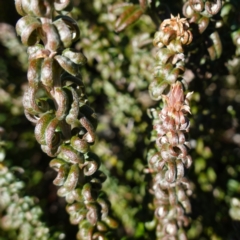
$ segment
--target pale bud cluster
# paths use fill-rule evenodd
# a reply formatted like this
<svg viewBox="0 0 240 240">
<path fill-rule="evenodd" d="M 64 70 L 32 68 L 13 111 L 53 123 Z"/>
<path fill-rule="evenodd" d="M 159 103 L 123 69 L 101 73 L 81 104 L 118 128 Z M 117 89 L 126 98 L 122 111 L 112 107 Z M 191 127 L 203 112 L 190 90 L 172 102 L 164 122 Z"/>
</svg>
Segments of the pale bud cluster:
<svg viewBox="0 0 240 240">
<path fill-rule="evenodd" d="M 157 47 L 156 60 L 156 66 L 154 72 L 154 81 L 150 84 L 149 89 L 150 94 L 154 100 L 163 100 L 163 107 L 159 110 L 152 110 L 154 114 L 153 124 L 156 148 L 155 153 L 150 156 L 148 161 L 149 165 L 149 172 L 153 173 L 153 182 L 151 191 L 154 195 L 155 216 L 158 221 L 156 234 L 158 239 L 186 239 L 183 227 L 188 225 L 190 219 L 185 215 L 191 213 L 191 206 L 188 197 L 192 192 L 190 183 L 185 176 L 185 170 L 191 166 L 192 160 L 188 153 L 190 145 L 186 138 L 189 130 L 190 124 L 187 114 L 190 114 L 189 100 L 192 93 L 188 93 L 185 97 L 183 90 L 183 86 L 181 82 L 181 75 L 184 71 L 184 62 L 183 45 L 191 43 L 192 37 L 191 33 L 188 29 L 188 24 L 185 19 L 171 16 L 171 19 L 165 20 L 160 27 L 160 31 L 156 33 L 153 43 Z"/>
</svg>

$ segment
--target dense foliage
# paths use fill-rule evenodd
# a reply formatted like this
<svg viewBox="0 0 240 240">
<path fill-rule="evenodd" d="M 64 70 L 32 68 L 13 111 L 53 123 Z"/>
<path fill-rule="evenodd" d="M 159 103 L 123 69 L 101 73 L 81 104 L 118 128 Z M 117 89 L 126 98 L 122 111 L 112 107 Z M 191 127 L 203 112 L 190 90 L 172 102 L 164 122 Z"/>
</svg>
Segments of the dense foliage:
<svg viewBox="0 0 240 240">
<path fill-rule="evenodd" d="M 169 87 L 162 88 L 170 74 L 166 69 L 154 86 L 155 69 L 159 64 L 157 57 L 157 45 L 152 44 L 155 34 L 163 21 L 179 14 L 181 18 L 186 18 L 193 38 L 192 42 L 183 47 L 185 69 L 180 74 L 185 92 L 193 92 L 189 103 L 191 111 L 188 141 L 192 147 L 188 153 L 192 159 L 192 166 L 185 170 L 185 175 L 190 181 L 192 191 L 190 195 L 191 211 L 186 213 L 190 223 L 185 228 L 187 239 L 240 239 L 240 177 L 240 133 L 239 122 L 240 84 L 238 80 L 240 71 L 240 2 L 236 0 L 214 0 L 210 1 L 196 0 L 154 0 L 150 1 L 76 0 L 69 16 L 77 21 L 80 32 L 80 39 L 71 45 L 74 51 L 83 53 L 88 61 L 80 70 L 87 98 L 98 119 L 98 124 L 95 144 L 91 146 L 91 152 L 99 156 L 101 163 L 100 171 L 106 173 L 107 179 L 102 185 L 104 196 L 111 204 L 112 215 L 116 218 L 119 224 L 115 239 L 157 239 L 162 239 L 157 229 L 153 185 L 154 175 L 149 167 L 150 156 L 154 153 L 156 134 L 153 130 L 153 124 L 157 124 L 152 109 L 162 110 L 167 105 L 157 99 L 151 100 L 151 88 L 158 89 L 156 94 L 167 93 Z M 15 8 L 13 1 L 0 1 L 0 127 L 0 204 L 0 240 L 25 239 L 75 239 L 79 227 L 70 224 L 68 215 L 65 209 L 67 201 L 57 195 L 58 188 L 52 183 L 56 177 L 56 173 L 49 165 L 52 158 L 43 153 L 34 135 L 35 126 L 26 119 L 22 103 L 22 98 L 28 87 L 27 74 L 28 65 L 27 47 L 21 43 L 21 37 L 16 35 L 15 26 L 20 17 Z M 69 84 L 65 89 L 67 93 L 75 91 Z M 161 145 L 160 150 L 166 151 Z M 169 37 L 165 42 L 174 38 Z"/>
</svg>

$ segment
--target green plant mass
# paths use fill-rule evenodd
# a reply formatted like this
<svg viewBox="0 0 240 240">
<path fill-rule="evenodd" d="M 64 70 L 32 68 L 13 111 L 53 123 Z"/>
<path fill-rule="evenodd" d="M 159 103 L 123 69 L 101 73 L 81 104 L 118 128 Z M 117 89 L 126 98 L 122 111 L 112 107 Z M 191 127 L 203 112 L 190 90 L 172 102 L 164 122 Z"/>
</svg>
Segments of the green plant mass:
<svg viewBox="0 0 240 240">
<path fill-rule="evenodd" d="M 238 121 L 240 114 L 240 0 L 116 0 L 16 0 L 0 2 L 0 240 L 68 240 L 72 239 L 85 240 L 235 240 L 240 239 L 240 130 Z"/>
</svg>

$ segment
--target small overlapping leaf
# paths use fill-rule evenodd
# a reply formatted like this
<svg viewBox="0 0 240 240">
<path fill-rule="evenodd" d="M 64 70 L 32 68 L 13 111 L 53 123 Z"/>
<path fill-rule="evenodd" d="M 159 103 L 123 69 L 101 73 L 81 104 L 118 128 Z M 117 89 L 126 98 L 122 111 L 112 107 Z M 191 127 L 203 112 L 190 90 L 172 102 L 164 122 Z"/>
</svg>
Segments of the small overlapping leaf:
<svg viewBox="0 0 240 240">
<path fill-rule="evenodd" d="M 115 24 L 115 31 L 119 32 L 123 30 L 127 27 L 135 22 L 142 16 L 144 12 L 142 8 L 138 5 L 132 5 L 125 7 L 125 8 L 122 14 L 120 15 Z"/>
<path fill-rule="evenodd" d="M 211 42 L 210 41 L 210 46 L 208 47 L 208 51 L 211 59 L 212 61 L 217 59 L 220 58 L 220 57 L 222 53 L 222 45 L 220 37 L 217 31 L 213 32 L 209 37 Z"/>
</svg>

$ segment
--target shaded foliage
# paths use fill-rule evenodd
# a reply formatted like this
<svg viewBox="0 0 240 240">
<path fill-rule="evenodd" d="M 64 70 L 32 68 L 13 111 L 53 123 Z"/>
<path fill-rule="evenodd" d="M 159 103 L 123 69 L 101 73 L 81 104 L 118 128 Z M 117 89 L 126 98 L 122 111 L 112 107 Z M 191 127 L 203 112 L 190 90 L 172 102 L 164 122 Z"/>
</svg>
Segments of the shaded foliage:
<svg viewBox="0 0 240 240">
<path fill-rule="evenodd" d="M 109 177 L 102 186 L 111 203 L 114 215 L 118 218 L 120 225 L 118 232 L 118 239 L 156 239 L 153 224 L 154 211 L 151 207 L 153 200 L 149 190 L 152 180 L 150 174 L 146 174 L 148 150 L 155 145 L 151 138 L 152 122 L 148 114 L 148 109 L 159 106 L 149 97 L 148 86 L 153 81 L 154 57 L 156 50 L 152 44 L 152 40 L 161 22 L 172 14 L 184 16 L 188 19 L 193 37 L 192 43 L 183 49 L 186 56 L 184 80 L 188 83 L 187 91 L 194 91 L 190 104 L 192 114 L 190 118 L 191 123 L 189 139 L 192 147 L 190 154 L 194 163 L 186 172 L 194 187 L 191 199 L 192 211 L 190 215 L 191 220 L 186 232 L 188 239 L 239 239 L 239 208 L 240 188 L 239 180 L 240 168 L 240 135 L 239 120 L 240 86 L 239 82 L 240 64 L 240 19 L 239 15 L 240 7 L 239 1 L 235 0 L 222 1 L 221 10 L 216 14 L 208 14 L 195 6 L 194 11 L 183 14 L 183 6 L 193 2 L 199 3 L 203 1 L 181 1 L 166 0 L 145 1 L 75 0 L 71 15 L 77 20 L 81 34 L 81 40 L 72 46 L 77 50 L 82 50 L 88 61 L 81 71 L 89 102 L 98 115 L 97 139 L 92 149 L 100 158 L 102 162 L 101 170 Z M 18 166 L 24 169 L 17 178 L 25 182 L 24 195 L 35 196 L 42 208 L 44 221 L 50 230 L 50 235 L 55 239 L 62 239 L 53 232 L 63 232 L 66 239 L 74 239 L 78 229 L 70 224 L 65 209 L 65 201 L 57 196 L 57 189 L 52 183 L 57 174 L 49 167 L 50 158 L 43 154 L 34 137 L 34 126 L 28 123 L 23 113 L 22 98 L 27 83 L 26 72 L 26 50 L 14 32 L 13 28 L 19 18 L 12 1 L 1 1 L 0 6 L 0 119 L 0 125 L 6 130 L 2 137 L 4 141 L 5 160 L 1 162 L 7 168 Z M 6 233 L 0 225 L 0 239 L 14 239 L 15 233 Z M 208 3 L 216 4 L 220 1 L 204 1 Z M 203 32 L 202 27 L 207 21 L 207 26 Z M 126 15 L 132 9 L 132 15 Z M 0 219 L 3 216 L 0 210 Z"/>
</svg>

